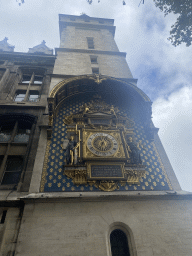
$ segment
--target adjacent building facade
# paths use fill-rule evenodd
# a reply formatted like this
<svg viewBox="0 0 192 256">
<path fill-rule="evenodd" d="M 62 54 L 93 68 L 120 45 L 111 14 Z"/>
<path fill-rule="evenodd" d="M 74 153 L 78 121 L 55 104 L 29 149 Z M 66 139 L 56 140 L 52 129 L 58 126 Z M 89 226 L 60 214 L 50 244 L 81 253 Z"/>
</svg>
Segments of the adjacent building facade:
<svg viewBox="0 0 192 256">
<path fill-rule="evenodd" d="M 134 79 L 126 61 L 126 53 L 119 51 L 114 40 L 115 28 L 113 19 L 92 18 L 84 14 L 80 16 L 59 15 L 60 37 L 60 47 L 55 49 L 55 53 L 45 45 L 44 41 L 39 45 L 29 49 L 29 53 L 15 53 L 6 38 L 0 42 L 0 88 L 1 92 L 0 133 L 0 161 L 1 237 L 1 255 L 67 255 L 76 255 L 149 256 L 167 255 L 190 256 L 192 247 L 191 193 L 182 191 L 170 164 L 151 119 L 151 102 L 147 95 L 137 87 L 137 79 Z"/>
</svg>

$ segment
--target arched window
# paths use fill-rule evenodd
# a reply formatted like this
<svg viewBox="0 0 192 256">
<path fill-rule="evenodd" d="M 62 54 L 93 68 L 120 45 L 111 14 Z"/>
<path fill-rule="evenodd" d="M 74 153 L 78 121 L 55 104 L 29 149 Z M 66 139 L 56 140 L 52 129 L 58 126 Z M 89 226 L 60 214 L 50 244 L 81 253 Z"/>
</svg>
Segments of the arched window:
<svg viewBox="0 0 192 256">
<path fill-rule="evenodd" d="M 110 240 L 112 256 L 130 256 L 130 254 L 129 250 L 127 237 L 125 233 L 120 229 L 116 229 L 112 231 L 110 235 Z"/>
</svg>

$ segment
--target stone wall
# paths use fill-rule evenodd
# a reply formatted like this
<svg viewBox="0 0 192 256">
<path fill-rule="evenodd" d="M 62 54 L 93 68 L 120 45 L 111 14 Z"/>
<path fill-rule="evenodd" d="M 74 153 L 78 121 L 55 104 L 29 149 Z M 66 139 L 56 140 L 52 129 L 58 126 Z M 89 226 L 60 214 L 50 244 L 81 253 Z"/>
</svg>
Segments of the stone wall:
<svg viewBox="0 0 192 256">
<path fill-rule="evenodd" d="M 87 53 L 77 52 L 59 52 L 55 64 L 53 74 L 58 75 L 58 79 L 55 75 L 51 80 L 50 92 L 55 85 L 64 79 L 59 75 L 74 76 L 85 75 L 92 74 L 92 68 L 97 67 L 99 68 L 99 73 L 106 76 L 118 78 L 133 78 L 130 70 L 126 61 L 125 56 L 116 54 L 107 54 L 107 52 L 103 53 L 99 52 L 85 52 Z M 97 56 L 97 64 L 92 64 L 91 61 L 90 56 Z"/>
<path fill-rule="evenodd" d="M 0 242 L 0 255 L 3 256 L 14 255 L 16 245 L 20 226 L 21 214 L 21 209 L 17 208 L 9 208 L 8 207 L 6 216 L 5 221 L 4 223 L 0 223 L 0 229 L 1 233 Z M 5 208 L 1 208 L 0 211 L 7 209 Z"/>
<path fill-rule="evenodd" d="M 62 48 L 83 49 L 88 49 L 87 41 L 87 37 L 91 37 L 93 38 L 94 46 L 95 50 L 108 51 L 118 51 L 118 48 L 114 40 L 112 33 L 106 29 L 96 29 L 92 29 L 85 27 L 81 27 L 67 26 L 63 31 L 61 35 L 61 42 L 60 47 Z"/>
<path fill-rule="evenodd" d="M 78 199 L 75 200 L 69 199 L 64 202 L 47 203 L 30 203 L 26 205 L 19 236 L 16 252 L 17 256 L 35 256 L 39 255 L 54 256 L 52 255 L 63 256 L 75 255 L 82 256 L 89 255 L 94 256 L 98 255 L 102 256 L 111 255 L 109 237 L 111 231 L 117 227 L 123 229 L 128 235 L 131 256 L 135 255 L 140 256 L 190 256 L 192 249 L 192 230 L 191 226 L 192 202 L 188 200 L 142 200 L 130 201 L 116 200 L 112 201 L 108 200 L 104 201 L 83 201 L 84 194 L 80 194 Z"/>
</svg>

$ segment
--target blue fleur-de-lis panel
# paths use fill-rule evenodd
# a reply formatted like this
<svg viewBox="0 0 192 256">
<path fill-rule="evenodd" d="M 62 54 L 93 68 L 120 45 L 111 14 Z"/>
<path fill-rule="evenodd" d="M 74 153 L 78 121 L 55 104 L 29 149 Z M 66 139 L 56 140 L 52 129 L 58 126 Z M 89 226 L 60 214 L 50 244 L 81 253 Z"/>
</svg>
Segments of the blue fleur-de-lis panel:
<svg viewBox="0 0 192 256">
<path fill-rule="evenodd" d="M 65 156 L 61 145 L 66 138 L 67 140 L 67 128 L 64 122 L 64 118 L 69 115 L 73 113 L 78 113 L 82 105 L 86 103 L 88 104 L 93 98 L 85 95 L 80 98 L 77 96 L 73 96 L 73 99 L 63 102 L 54 121 L 51 141 L 48 145 L 47 150 L 47 161 L 45 158 L 44 168 L 42 176 L 41 187 L 41 192 L 70 192 L 77 191 L 75 192 L 88 191 L 99 191 L 99 188 L 93 185 L 85 184 L 87 185 L 74 185 L 73 180 L 64 175 Z M 135 138 L 136 142 L 140 142 L 143 147 L 139 147 L 139 151 L 143 165 L 146 165 L 146 172 L 144 176 L 140 180 L 140 185 L 134 185 L 119 183 L 118 188 L 114 191 L 149 191 L 172 190 L 172 187 L 165 170 L 154 142 L 147 139 L 147 135 L 142 123 L 135 117 L 134 119 L 131 117 L 134 122 L 134 126 Z M 129 119 L 131 115 L 128 110 L 124 111 Z"/>
</svg>

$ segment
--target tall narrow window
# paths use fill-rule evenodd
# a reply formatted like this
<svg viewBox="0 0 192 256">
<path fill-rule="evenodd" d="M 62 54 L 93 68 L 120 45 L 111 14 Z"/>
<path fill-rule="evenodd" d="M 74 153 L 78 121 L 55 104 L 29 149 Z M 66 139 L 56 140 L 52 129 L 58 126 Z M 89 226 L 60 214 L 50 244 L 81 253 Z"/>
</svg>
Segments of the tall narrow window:
<svg viewBox="0 0 192 256">
<path fill-rule="evenodd" d="M 32 134 L 34 129 L 34 125 L 35 117 L 31 115 L 25 114 L 20 114 L 8 113 L 10 114 L 0 115 L 0 174 L 0 183 L 1 189 L 6 189 L 15 188 L 19 181 L 21 176 L 22 171 L 24 171 L 26 167 L 26 157 L 28 156 L 29 150 L 28 143 L 30 143 L 30 137 Z"/>
<path fill-rule="evenodd" d="M 42 90 L 43 83 L 44 79 L 45 71 L 44 69 L 35 70 L 25 68 L 27 69 L 21 69 L 22 75 L 21 80 L 19 84 L 18 85 L 18 90 L 16 90 L 16 95 L 15 93 L 14 101 L 19 103 L 20 102 L 27 102 L 27 101 L 36 103 L 35 102 L 39 101 L 40 97 L 39 97 Z"/>
<path fill-rule="evenodd" d="M 23 160 L 21 156 L 8 156 L 8 158 L 6 164 L 6 168 L 4 173 L 2 183 L 0 184 L 4 185 L 13 184 L 17 184 L 19 181 L 20 175 L 21 173 Z"/>
<path fill-rule="evenodd" d="M 111 232 L 110 237 L 111 248 L 112 256 L 130 256 L 128 244 L 127 237 L 125 233 L 121 230 L 120 229 L 116 229 Z"/>
<path fill-rule="evenodd" d="M 97 56 L 90 56 L 91 64 L 97 64 Z"/>
<path fill-rule="evenodd" d="M 5 69 L 0 69 L 0 81 L 3 76 L 5 72 Z"/>
<path fill-rule="evenodd" d="M 6 218 L 7 210 L 4 210 L 2 213 L 1 217 L 0 224 L 3 224 L 4 223 Z"/>
<path fill-rule="evenodd" d="M 99 68 L 92 68 L 92 73 L 95 74 L 99 74 Z"/>
<path fill-rule="evenodd" d="M 88 49 L 94 49 L 94 45 L 93 38 L 89 37 L 90 38 L 87 38 Z"/>
</svg>

